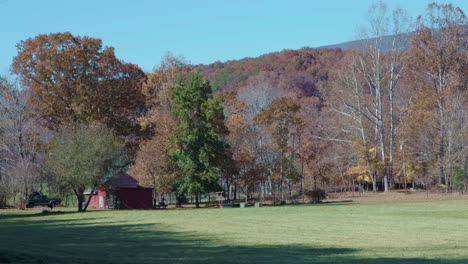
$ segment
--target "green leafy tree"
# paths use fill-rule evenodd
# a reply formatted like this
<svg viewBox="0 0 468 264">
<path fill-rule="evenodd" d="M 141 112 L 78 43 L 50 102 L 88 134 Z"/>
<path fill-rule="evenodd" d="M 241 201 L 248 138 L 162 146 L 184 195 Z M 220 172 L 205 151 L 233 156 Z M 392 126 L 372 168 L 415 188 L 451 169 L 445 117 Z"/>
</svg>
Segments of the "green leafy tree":
<svg viewBox="0 0 468 264">
<path fill-rule="evenodd" d="M 83 207 L 85 200 L 83 192 L 89 188 L 94 188 L 100 183 L 110 176 L 120 168 L 118 165 L 122 160 L 125 146 L 123 142 L 109 129 L 103 125 L 97 124 L 88 125 L 83 124 L 75 126 L 68 126 L 61 128 L 52 142 L 46 160 L 46 166 L 52 175 L 50 181 L 63 190 L 72 190 L 76 195 L 78 202 L 78 211 L 85 211 L 89 202 Z"/>
<path fill-rule="evenodd" d="M 227 160 L 226 150 L 228 149 L 228 145 L 221 141 L 221 136 L 228 133 L 227 129 L 224 123 L 224 116 L 221 96 L 213 99 L 212 88 L 208 81 L 205 81 L 199 71 L 188 75 L 186 81 L 179 81 L 177 86 L 173 87 L 170 91 L 171 97 L 173 104 L 172 109 L 172 113 L 178 121 L 175 126 L 172 140 L 173 140 L 175 148 L 171 151 L 171 155 L 176 161 L 178 173 L 181 179 L 177 184 L 178 193 L 192 194 L 196 194 L 196 206 L 199 207 L 199 194 L 217 190 L 219 187 L 218 183 L 223 161 Z"/>
<path fill-rule="evenodd" d="M 454 188 L 459 190 L 467 192 L 468 190 L 468 166 L 466 163 L 464 168 L 459 168 L 455 169 L 455 174 L 452 179 L 453 184 Z"/>
</svg>

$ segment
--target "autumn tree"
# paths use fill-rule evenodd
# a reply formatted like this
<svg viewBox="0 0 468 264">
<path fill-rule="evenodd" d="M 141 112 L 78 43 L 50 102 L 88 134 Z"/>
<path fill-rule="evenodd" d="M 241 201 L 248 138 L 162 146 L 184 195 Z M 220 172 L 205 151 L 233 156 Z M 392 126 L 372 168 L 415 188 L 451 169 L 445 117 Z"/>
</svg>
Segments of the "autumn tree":
<svg viewBox="0 0 468 264">
<path fill-rule="evenodd" d="M 232 132 L 232 138 L 237 138 L 242 142 L 232 143 L 232 147 L 241 155 L 234 155 L 240 160 L 245 161 L 240 168 L 240 176 L 242 179 L 242 185 L 244 185 L 244 193 L 248 192 L 247 190 L 255 182 L 263 178 L 263 182 L 260 187 L 263 194 L 273 194 L 273 187 L 272 177 L 274 173 L 272 164 L 274 164 L 276 157 L 276 153 L 270 148 L 274 143 L 265 126 L 254 123 L 254 119 L 260 112 L 268 107 L 272 101 L 278 98 L 285 97 L 289 95 L 287 90 L 277 73 L 269 72 L 261 72 L 256 76 L 250 77 L 247 81 L 247 85 L 238 90 L 236 99 L 238 104 L 242 106 L 235 116 L 238 121 L 237 126 L 229 127 Z M 228 122 L 228 125 L 236 123 Z"/>
<path fill-rule="evenodd" d="M 147 110 L 146 114 L 138 119 L 141 126 L 145 133 L 146 140 L 141 141 L 139 146 L 134 165 L 130 168 L 129 173 L 138 180 L 144 186 L 152 188 L 159 194 L 174 192 L 176 180 L 176 167 L 174 161 L 171 156 L 170 151 L 176 147 L 171 140 L 177 120 L 172 114 L 172 102 L 170 96 L 170 88 L 175 86 L 177 78 L 184 79 L 193 69 L 183 58 L 175 57 L 168 52 L 163 58 L 159 66 L 151 73 L 149 73 L 147 79 L 143 85 L 142 90 L 145 97 L 146 106 Z"/>
<path fill-rule="evenodd" d="M 300 126 L 302 122 L 297 115 L 301 107 L 289 98 L 280 98 L 272 101 L 268 107 L 255 116 L 254 121 L 257 124 L 262 124 L 268 126 L 272 134 L 276 148 L 279 154 L 278 161 L 279 165 L 279 169 L 278 173 L 280 177 L 279 182 L 281 196 L 281 200 L 285 202 L 284 195 L 285 186 L 286 181 L 293 181 L 294 177 L 294 168 L 291 162 L 291 149 L 289 142 L 295 127 Z"/>
<path fill-rule="evenodd" d="M 358 53 L 357 64 L 357 68 L 364 80 L 364 84 L 372 97 L 370 107 L 371 111 L 367 111 L 366 115 L 368 120 L 372 122 L 378 134 L 380 156 L 382 168 L 384 191 L 388 191 L 393 178 L 393 153 L 394 149 L 396 116 L 394 99 L 403 68 L 402 51 L 406 44 L 406 35 L 409 31 L 409 20 L 403 9 L 396 9 L 389 15 L 387 7 L 382 1 L 371 6 L 369 10 L 369 25 L 362 32 L 361 36 L 365 37 L 363 53 Z M 389 123 L 389 129 L 386 129 L 386 123 Z"/>
<path fill-rule="evenodd" d="M 178 193 L 195 194 L 196 198 L 196 206 L 199 207 L 199 195 L 202 193 L 217 190 L 221 165 L 226 158 L 226 150 L 229 146 L 221 141 L 220 136 L 228 132 L 225 126 L 223 109 L 220 98 L 213 98 L 211 85 L 203 79 L 200 73 L 196 72 L 190 74 L 186 80 L 179 80 L 178 85 L 170 89 L 170 93 L 173 105 L 172 110 L 173 115 L 178 121 L 173 132 L 173 140 L 175 148 L 171 153 L 177 164 L 178 175 L 182 178 L 178 185 Z"/>
<path fill-rule="evenodd" d="M 400 79 L 404 68 L 403 59 L 407 33 L 409 29 L 409 22 L 404 11 L 396 8 L 390 15 L 384 2 L 380 2 L 371 6 L 368 13 L 369 24 L 361 29 L 360 39 L 362 38 L 360 50 L 352 52 L 342 60 L 343 64 L 340 71 L 336 73 L 331 84 L 333 90 L 325 91 L 331 110 L 349 120 L 345 123 L 347 127 L 342 126 L 340 130 L 346 133 L 346 140 L 354 141 L 358 140 L 365 150 L 363 159 L 368 161 L 374 159 L 368 155 L 370 149 L 379 150 L 374 152 L 378 157 L 382 166 L 379 172 L 384 191 L 388 191 L 393 179 L 393 154 L 395 146 L 395 132 L 399 114 L 399 108 L 395 107 L 395 97 L 398 91 Z M 377 178 L 375 173 L 370 171 L 371 164 L 368 164 L 369 171 L 375 191 Z"/>
<path fill-rule="evenodd" d="M 98 121 L 112 128 L 120 135 L 134 135 L 140 130 L 136 119 L 144 113 L 144 97 L 142 96 L 141 85 L 145 77 L 144 72 L 136 65 L 123 62 L 116 57 L 112 47 L 103 47 L 101 39 L 77 36 L 67 32 L 42 35 L 22 41 L 17 45 L 18 55 L 13 59 L 12 70 L 15 74 L 19 75 L 24 86 L 30 89 L 29 101 L 34 110 L 47 121 L 51 128 L 56 129 L 62 125 L 69 125 L 74 123 Z"/>
<path fill-rule="evenodd" d="M 141 142 L 136 157 L 134 165 L 129 170 L 129 174 L 138 180 L 139 184 L 145 187 L 154 189 L 154 195 L 161 194 L 170 193 L 174 191 L 175 184 L 177 180 L 176 173 L 176 166 L 174 161 L 171 157 L 169 152 L 172 147 L 172 145 L 168 138 L 160 135 L 154 135 L 151 139 Z M 157 199 L 156 195 L 153 199 Z"/>
<path fill-rule="evenodd" d="M 124 164 L 124 145 L 121 139 L 116 136 L 114 132 L 103 125 L 97 124 L 79 124 L 72 126 L 65 126 L 59 129 L 51 144 L 45 163 L 47 168 L 51 175 L 50 181 L 51 185 L 60 190 L 69 190 L 75 193 L 78 203 L 78 211 L 86 211 L 89 201 L 85 204 L 85 198 L 84 194 L 85 190 L 89 188 L 93 189 L 114 173 L 122 169 L 122 164 Z"/>
<path fill-rule="evenodd" d="M 224 140 L 230 145 L 229 154 L 233 162 L 226 163 L 226 168 L 223 173 L 223 182 L 226 186 L 227 198 L 237 200 L 238 189 L 244 193 L 246 200 L 248 200 L 249 194 L 256 184 L 264 183 L 267 170 L 265 164 L 261 159 L 262 155 L 258 143 L 257 139 L 260 135 L 257 134 L 257 127 L 253 126 L 251 118 L 252 118 L 249 108 L 244 102 L 240 100 L 237 92 L 225 92 L 218 96 L 223 96 L 224 107 L 226 118 L 226 125 L 230 132 L 228 135 L 224 136 Z M 250 107 L 256 107 L 251 104 Z"/>
<path fill-rule="evenodd" d="M 373 93 L 369 92 L 368 89 L 358 69 L 359 64 L 355 50 L 343 58 L 340 66 L 336 68 L 332 75 L 332 79 L 328 84 L 324 86 L 322 91 L 328 105 L 322 113 L 322 117 L 330 121 L 324 128 L 322 132 L 323 135 L 319 135 L 319 139 L 335 144 L 346 144 L 349 151 L 348 155 L 354 155 L 353 161 L 362 160 L 366 163 L 369 177 L 372 181 L 374 191 L 377 191 L 377 173 L 373 169 L 373 165 L 371 161 L 374 160 L 369 150 L 375 147 L 378 143 L 376 125 L 373 109 Z"/>
<path fill-rule="evenodd" d="M 451 5 L 440 5 L 433 3 L 428 6 L 427 14 L 418 18 L 418 28 L 411 42 L 410 49 L 411 58 L 408 62 L 412 68 L 411 75 L 415 82 L 416 90 L 415 104 L 409 108 L 408 118 L 420 116 L 419 120 L 425 123 L 413 123 L 413 128 L 419 124 L 423 134 L 431 133 L 427 138 L 427 144 L 432 145 L 432 149 L 427 149 L 426 156 L 434 158 L 438 171 L 437 183 L 449 185 L 451 176 L 457 166 L 460 167 L 466 156 L 466 136 L 466 127 L 465 123 L 467 90 L 468 62 L 468 45 L 467 41 L 468 35 L 468 21 L 462 10 Z M 419 113 L 426 113 L 425 117 Z M 460 145 L 465 147 L 458 149 Z"/>
<path fill-rule="evenodd" d="M 298 116 L 302 121 L 302 125 L 298 127 L 293 135 L 296 143 L 291 145 L 296 155 L 295 163 L 301 174 L 301 193 L 304 194 L 306 189 L 310 190 L 314 190 L 330 182 L 330 180 L 335 174 L 340 174 L 330 170 L 332 167 L 336 167 L 334 163 L 338 156 L 342 156 L 335 150 L 338 144 L 349 144 L 346 140 L 336 139 L 337 136 L 329 132 L 334 130 L 333 121 L 333 116 L 327 115 L 328 113 L 322 106 L 320 99 L 315 97 L 302 98 L 297 102 L 301 107 Z"/>
<path fill-rule="evenodd" d="M 140 117 L 138 120 L 141 126 L 149 135 L 149 137 L 156 134 L 165 135 L 172 130 L 172 126 L 176 122 L 174 117 L 171 115 L 172 105 L 170 95 L 170 88 L 177 86 L 177 79 L 185 79 L 188 74 L 194 71 L 193 66 L 189 65 L 187 61 L 182 57 L 175 56 L 167 52 L 161 60 L 160 65 L 153 70 L 153 72 L 147 74 L 147 78 L 142 87 L 142 94 L 144 95 L 147 111 L 144 116 Z"/>
</svg>

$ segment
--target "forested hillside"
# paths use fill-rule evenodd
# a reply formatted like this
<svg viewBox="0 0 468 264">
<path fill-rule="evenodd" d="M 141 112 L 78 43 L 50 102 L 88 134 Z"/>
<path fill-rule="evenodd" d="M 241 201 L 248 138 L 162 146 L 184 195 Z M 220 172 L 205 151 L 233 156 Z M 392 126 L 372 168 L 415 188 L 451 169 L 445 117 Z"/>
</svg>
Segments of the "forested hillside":
<svg viewBox="0 0 468 264">
<path fill-rule="evenodd" d="M 231 91 L 236 90 L 253 82 L 263 76 L 269 76 L 264 78 L 276 84 L 288 85 L 288 89 L 296 90 L 302 92 L 305 96 L 318 95 L 317 84 L 322 81 L 327 81 L 330 69 L 343 57 L 343 52 L 339 49 L 321 49 L 303 48 L 298 50 L 284 50 L 263 55 L 257 58 L 248 58 L 237 60 L 224 62 L 216 62 L 209 65 L 199 65 L 197 66 L 211 83 L 215 90 L 224 91 Z"/>
</svg>

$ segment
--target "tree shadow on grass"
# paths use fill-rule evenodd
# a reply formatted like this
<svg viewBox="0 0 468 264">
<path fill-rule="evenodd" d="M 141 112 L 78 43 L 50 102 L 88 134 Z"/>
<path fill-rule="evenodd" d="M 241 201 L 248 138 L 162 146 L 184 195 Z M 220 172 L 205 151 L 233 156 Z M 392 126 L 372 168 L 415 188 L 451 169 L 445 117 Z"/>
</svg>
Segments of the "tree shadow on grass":
<svg viewBox="0 0 468 264">
<path fill-rule="evenodd" d="M 80 212 L 74 211 L 69 211 L 51 210 L 47 210 L 43 209 L 45 210 L 34 212 L 36 213 L 26 211 L 22 211 L 19 213 L 2 213 L 0 210 L 0 221 L 9 219 L 14 218 L 22 218 L 41 217 L 54 215 L 57 216 L 62 215 L 75 214 L 80 213 Z M 81 212 L 82 213 L 86 213 L 87 214 L 93 212 L 97 212 L 95 211 L 89 211 L 85 212 Z"/>
<path fill-rule="evenodd" d="M 305 206 L 313 206 L 311 207 L 320 206 L 340 206 L 351 205 L 353 201 L 351 200 L 344 200 L 342 201 L 327 201 L 315 203 L 307 202 L 301 202 L 303 201 L 298 202 L 285 204 L 281 205 L 267 204 L 262 204 L 262 207 L 286 207 Z"/>
<path fill-rule="evenodd" d="M 295 244 L 285 245 L 230 245 L 222 239 L 193 232 L 179 232 L 169 231 L 158 223 L 144 223 L 128 224 L 128 222 L 116 222 L 106 218 L 82 218 L 82 214 L 77 220 L 71 213 L 66 219 L 51 219 L 35 216 L 28 218 L 24 217 L 15 221 L 6 221 L 0 224 L 0 263 L 208 263 L 263 263 L 267 264 L 284 263 L 347 263 L 351 264 L 366 263 L 386 264 L 395 263 L 405 263 L 410 264 L 425 263 L 444 264 L 467 263 L 468 259 L 453 260 L 443 259 L 432 260 L 420 258 L 391 258 L 369 259 L 359 257 L 359 250 L 348 248 L 327 248 L 316 246 Z"/>
</svg>

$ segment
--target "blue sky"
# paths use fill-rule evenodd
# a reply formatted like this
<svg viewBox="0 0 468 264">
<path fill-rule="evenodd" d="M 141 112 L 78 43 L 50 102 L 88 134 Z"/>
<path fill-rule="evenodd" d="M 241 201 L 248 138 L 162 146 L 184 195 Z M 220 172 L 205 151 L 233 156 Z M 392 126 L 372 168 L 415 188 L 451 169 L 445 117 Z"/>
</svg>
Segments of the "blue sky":
<svg viewBox="0 0 468 264">
<path fill-rule="evenodd" d="M 0 23 L 1 27 L 0 50 L 0 74 L 7 73 L 12 60 L 17 52 L 15 45 L 20 41 L 44 33 L 52 33 L 69 31 L 73 34 L 101 38 L 106 46 L 115 46 L 117 56 L 124 61 L 138 64 L 144 71 L 151 71 L 166 51 L 186 57 L 188 61 L 197 64 L 259 56 L 266 53 L 286 49 L 297 49 L 305 46 L 314 47 L 342 42 L 354 39 L 357 26 L 364 23 L 367 10 L 373 1 L 369 0 L 287 0 L 282 1 L 266 0 L 208 0 L 188 1 L 168 0 L 164 1 L 136 0 L 74 0 L 0 0 Z M 427 4 L 435 0 L 386 0 L 389 8 L 400 7 L 406 9 L 413 18 L 423 13 Z M 453 0 L 436 2 L 441 3 L 452 3 L 468 13 L 468 0 Z"/>
</svg>

